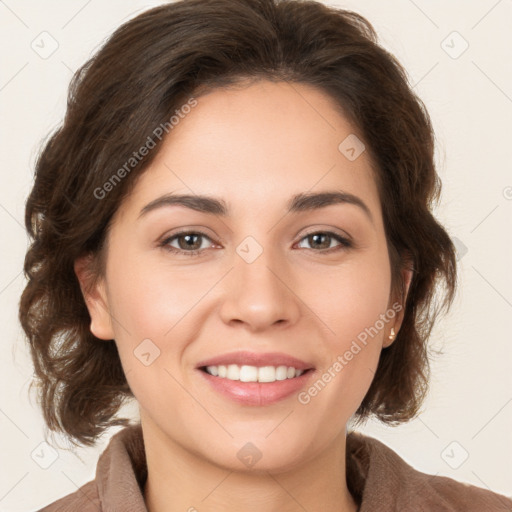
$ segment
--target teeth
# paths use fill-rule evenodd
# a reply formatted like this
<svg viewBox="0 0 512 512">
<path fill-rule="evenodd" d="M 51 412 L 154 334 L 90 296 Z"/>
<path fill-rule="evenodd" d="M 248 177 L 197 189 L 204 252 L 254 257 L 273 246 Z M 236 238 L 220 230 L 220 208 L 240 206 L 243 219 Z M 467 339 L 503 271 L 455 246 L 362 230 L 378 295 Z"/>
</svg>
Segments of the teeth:
<svg viewBox="0 0 512 512">
<path fill-rule="evenodd" d="M 242 382 L 273 382 L 277 380 L 283 380 L 297 377 L 305 372 L 294 368 L 295 367 L 279 366 L 276 367 L 272 366 L 258 367 L 246 365 L 239 366 L 232 363 L 231 365 L 207 366 L 206 371 L 211 375 L 232 380 L 238 380 Z"/>
</svg>

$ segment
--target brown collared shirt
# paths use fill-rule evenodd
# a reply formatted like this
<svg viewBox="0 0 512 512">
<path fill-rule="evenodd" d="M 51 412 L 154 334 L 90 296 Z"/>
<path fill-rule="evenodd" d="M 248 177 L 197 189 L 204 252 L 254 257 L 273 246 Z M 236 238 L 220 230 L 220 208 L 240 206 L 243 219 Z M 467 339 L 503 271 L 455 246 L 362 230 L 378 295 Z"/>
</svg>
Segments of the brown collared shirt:
<svg viewBox="0 0 512 512">
<path fill-rule="evenodd" d="M 512 499 L 485 489 L 459 482 L 447 477 L 425 474 L 414 469 L 386 445 L 374 438 L 352 430 L 347 436 L 346 476 L 348 488 L 358 503 L 360 512 L 386 512 L 390 511 L 411 512 L 433 511 L 440 512 L 512 512 Z M 98 460 L 95 479 L 85 484 L 76 491 L 44 507 L 38 512 L 147 512 L 143 493 L 147 475 L 147 468 L 142 429 L 140 423 L 122 429 L 113 436 Z"/>
</svg>

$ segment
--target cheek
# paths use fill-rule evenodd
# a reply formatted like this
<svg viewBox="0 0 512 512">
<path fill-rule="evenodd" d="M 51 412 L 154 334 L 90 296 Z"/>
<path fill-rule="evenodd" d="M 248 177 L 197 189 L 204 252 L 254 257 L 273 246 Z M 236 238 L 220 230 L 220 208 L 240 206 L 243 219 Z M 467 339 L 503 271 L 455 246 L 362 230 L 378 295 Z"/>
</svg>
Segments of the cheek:
<svg viewBox="0 0 512 512">
<path fill-rule="evenodd" d="M 157 265 L 148 261 L 126 255 L 124 259 L 119 259 L 119 264 L 111 270 L 109 277 L 109 297 L 111 308 L 116 319 L 125 329 L 115 328 L 117 334 L 121 337 L 126 337 L 126 330 L 134 340 L 146 338 L 153 338 L 161 340 L 191 311 L 205 293 L 211 288 L 215 281 L 212 276 L 205 276 L 201 273 L 187 271 L 186 266 L 171 266 L 161 262 Z"/>
<path fill-rule="evenodd" d="M 165 262 L 165 258 L 158 258 L 158 262 L 142 258 L 125 250 L 122 257 L 118 254 L 117 263 L 108 269 L 109 295 L 109 304 L 112 313 L 116 343 L 124 371 L 130 387 L 141 404 L 153 404 L 157 399 L 154 390 L 173 389 L 173 402 L 188 399 L 180 394 L 180 389 L 171 376 L 177 374 L 190 341 L 195 339 L 202 323 L 197 317 L 204 314 L 204 308 L 207 303 L 205 295 L 218 281 L 218 277 L 210 272 L 193 272 L 184 266 L 170 265 Z"/>
<path fill-rule="evenodd" d="M 125 252 L 124 258 L 119 257 L 117 265 L 110 268 L 108 277 L 109 285 L 109 303 L 113 317 L 115 340 L 125 374 L 131 389 L 139 403 L 148 409 L 167 407 L 169 403 L 160 401 L 165 394 L 159 394 L 154 390 L 172 390 L 174 405 L 186 399 L 172 377 L 186 347 L 190 326 L 188 316 L 195 305 L 208 288 L 196 280 L 185 280 L 173 269 L 158 267 Z"/>
<path fill-rule="evenodd" d="M 337 403 L 343 402 L 345 406 L 333 413 L 341 416 L 343 420 L 348 419 L 342 416 L 348 411 L 355 411 L 364 397 L 373 379 L 382 349 L 382 339 L 387 334 L 388 324 L 394 316 L 394 311 L 387 312 L 391 282 L 389 263 L 380 250 L 352 260 L 345 265 L 329 269 L 328 274 L 316 276 L 317 293 L 310 296 L 311 308 L 328 328 L 324 337 L 325 365 L 320 371 L 319 378 L 327 384 L 322 392 L 324 403 Z"/>
<path fill-rule="evenodd" d="M 385 313 L 388 306 L 391 282 L 389 265 L 387 260 L 381 257 L 381 253 L 377 251 L 373 254 L 369 254 L 364 257 L 354 257 L 349 264 L 331 268 L 320 276 L 316 276 L 315 283 L 317 292 L 311 296 L 316 305 L 314 310 L 330 329 L 331 339 L 342 348 L 351 340 L 356 338 L 376 324 L 379 331 L 379 336 L 382 336 L 382 322 L 378 322 L 380 315 Z"/>
<path fill-rule="evenodd" d="M 317 350 L 323 354 L 324 363 L 309 387 L 299 394 L 298 400 L 308 418 L 320 418 L 325 439 L 331 439 L 339 433 L 340 426 L 345 424 L 360 405 L 370 386 L 375 374 L 382 347 L 382 339 L 385 334 L 385 323 L 380 319 L 385 315 L 388 302 L 390 281 L 385 266 L 370 268 L 366 266 L 353 265 L 350 269 L 339 269 L 335 272 L 331 271 L 329 279 L 316 280 L 317 284 L 324 284 L 323 292 L 310 297 L 311 308 L 320 318 L 319 326 L 326 326 L 322 344 Z"/>
</svg>

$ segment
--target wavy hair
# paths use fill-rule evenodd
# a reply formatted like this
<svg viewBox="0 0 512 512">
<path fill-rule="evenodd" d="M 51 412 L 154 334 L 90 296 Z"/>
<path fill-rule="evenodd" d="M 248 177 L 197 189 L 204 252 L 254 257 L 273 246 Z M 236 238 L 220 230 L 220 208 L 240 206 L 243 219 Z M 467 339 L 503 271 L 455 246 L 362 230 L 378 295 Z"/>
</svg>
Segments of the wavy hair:
<svg viewBox="0 0 512 512">
<path fill-rule="evenodd" d="M 134 397 L 125 377 L 115 343 L 97 339 L 90 331 L 90 317 L 74 269 L 74 261 L 87 253 L 95 256 L 94 276 L 104 272 L 103 249 L 110 222 L 118 207 L 159 151 L 161 141 L 108 190 L 108 194 L 97 193 L 147 141 L 192 95 L 256 79 L 309 84 L 328 94 L 361 135 L 370 157 L 380 198 L 392 272 L 393 289 L 405 292 L 400 270 L 407 266 L 413 270 L 402 326 L 393 344 L 382 350 L 374 380 L 354 416 L 360 423 L 371 415 L 390 425 L 408 421 L 417 414 L 428 389 L 429 374 L 428 339 L 438 313 L 451 306 L 456 287 L 456 261 L 454 245 L 444 228 L 435 219 L 431 210 L 440 195 L 440 181 L 434 165 L 434 135 L 427 109 L 410 87 L 408 76 L 396 58 L 379 45 L 377 35 L 370 22 L 355 12 L 333 8 L 312 0 L 180 0 L 148 10 L 120 26 L 101 47 L 74 75 L 70 85 L 65 119 L 42 146 L 36 163 L 34 184 L 26 204 L 25 223 L 31 241 L 23 264 L 27 283 L 20 300 L 19 319 L 27 337 L 34 366 L 39 402 L 48 428 L 90 447 L 108 427 L 130 424 L 128 419 L 116 417 L 123 401 Z M 444 286 L 438 301 L 435 292 L 441 282 Z"/>
</svg>

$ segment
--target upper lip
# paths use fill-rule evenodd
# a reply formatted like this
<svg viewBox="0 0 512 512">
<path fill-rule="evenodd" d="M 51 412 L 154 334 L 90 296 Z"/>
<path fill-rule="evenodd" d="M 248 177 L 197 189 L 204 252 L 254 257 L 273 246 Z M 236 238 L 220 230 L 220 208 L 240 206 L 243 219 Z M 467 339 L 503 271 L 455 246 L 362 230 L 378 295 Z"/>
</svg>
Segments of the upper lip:
<svg viewBox="0 0 512 512">
<path fill-rule="evenodd" d="M 209 366 L 214 366 L 234 364 L 241 366 L 244 365 L 260 367 L 265 366 L 282 366 L 293 367 L 302 370 L 312 369 L 313 365 L 290 355 L 283 353 L 275 352 L 269 353 L 258 353 L 246 351 L 238 351 L 224 354 L 199 362 L 196 367 L 199 368 Z"/>
</svg>

